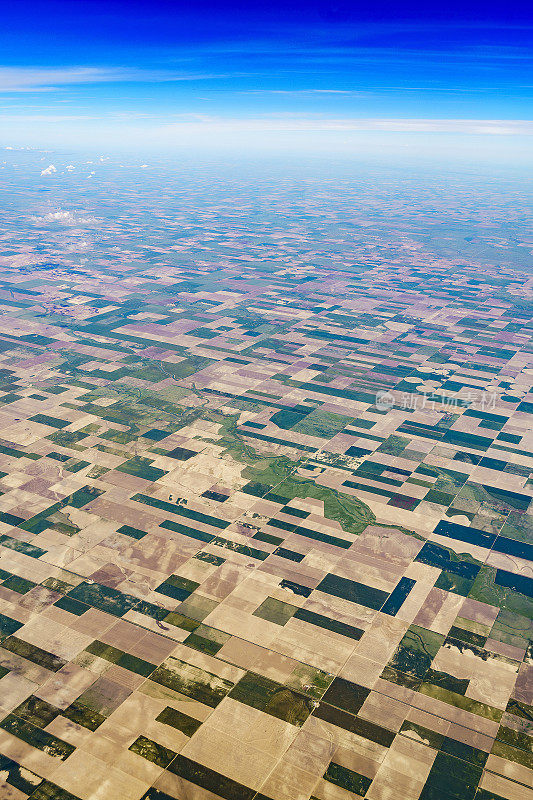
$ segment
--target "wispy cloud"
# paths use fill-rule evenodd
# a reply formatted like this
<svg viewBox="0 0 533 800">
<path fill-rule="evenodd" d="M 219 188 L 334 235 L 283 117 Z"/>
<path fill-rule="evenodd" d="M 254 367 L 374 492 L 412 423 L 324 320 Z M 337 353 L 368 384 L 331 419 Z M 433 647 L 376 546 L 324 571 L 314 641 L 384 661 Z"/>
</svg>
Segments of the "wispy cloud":
<svg viewBox="0 0 533 800">
<path fill-rule="evenodd" d="M 131 132 L 148 131 L 155 137 L 161 134 L 205 134 L 212 135 L 237 133 L 242 134 L 287 132 L 302 133 L 339 132 L 368 133 L 379 132 L 388 133 L 486 135 L 493 136 L 533 136 L 533 120 L 513 119 L 412 118 L 333 117 L 315 113 L 295 114 L 291 112 L 274 112 L 253 116 L 221 116 L 190 112 L 164 116 L 136 113 L 82 114 L 34 113 L 2 114 L 2 120 L 7 125 L 18 123 L 25 125 L 53 125 L 76 124 L 89 127 L 96 125 L 102 130 L 111 129 L 121 130 L 126 128 Z"/>
<path fill-rule="evenodd" d="M 428 119 L 380 118 L 335 118 L 316 115 L 298 115 L 278 113 L 251 118 L 227 118 L 192 115 L 182 115 L 174 120 L 163 125 L 162 129 L 171 130 L 215 130 L 228 132 L 234 130 L 242 133 L 255 131 L 276 132 L 304 131 L 315 132 L 339 131 L 354 132 L 426 133 L 434 133 L 506 136 L 511 135 L 533 135 L 533 121 L 526 120 L 476 119 Z"/>
<path fill-rule="evenodd" d="M 315 89 L 311 88 L 305 89 L 261 89 L 239 90 L 237 94 L 260 94 L 283 95 L 311 95 L 322 94 L 329 95 L 331 94 L 348 95 L 361 94 L 351 90 L 320 88 Z"/>
<path fill-rule="evenodd" d="M 69 86 L 87 84 L 123 82 L 147 82 L 198 81 L 215 78 L 228 77 L 224 74 L 193 72 L 183 72 L 172 70 L 142 70 L 131 68 L 119 67 L 107 68 L 103 67 L 83 66 L 59 68 L 0 67 L 0 93 L 48 92 Z"/>
</svg>

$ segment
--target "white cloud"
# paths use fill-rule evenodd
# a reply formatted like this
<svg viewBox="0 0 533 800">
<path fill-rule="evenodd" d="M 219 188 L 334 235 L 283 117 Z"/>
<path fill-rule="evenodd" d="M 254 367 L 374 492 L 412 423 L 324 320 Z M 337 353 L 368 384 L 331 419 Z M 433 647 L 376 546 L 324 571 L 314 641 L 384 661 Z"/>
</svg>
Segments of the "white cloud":
<svg viewBox="0 0 533 800">
<path fill-rule="evenodd" d="M 90 225 L 98 222 L 97 218 L 89 217 L 81 217 L 75 212 L 63 210 L 52 211 L 41 216 L 31 216 L 31 221 L 39 224 L 46 223 L 51 224 L 56 223 L 60 225 L 71 226 Z"/>
<path fill-rule="evenodd" d="M 96 141 L 105 140 L 108 135 L 118 136 L 121 144 L 124 138 L 141 140 L 148 137 L 179 133 L 186 135 L 228 133 L 325 132 L 333 131 L 446 134 L 526 136 L 533 136 L 533 120 L 513 119 L 407 118 L 330 117 L 318 114 L 300 114 L 280 112 L 251 117 L 228 117 L 204 115 L 193 113 L 174 115 L 166 118 L 132 115 L 126 118 L 113 114 L 106 116 L 44 114 L 6 114 L 1 117 L 5 127 L 13 126 L 14 136 L 38 125 L 41 132 L 48 128 L 58 130 L 67 128 L 87 134 Z M 41 143 L 37 139 L 32 145 L 37 146 Z"/>
<path fill-rule="evenodd" d="M 162 125 L 159 130 L 163 132 L 219 132 L 233 132 L 239 133 L 254 132 L 321 132 L 336 131 L 357 132 L 434 133 L 508 135 L 533 135 L 533 121 L 523 120 L 424 119 L 382 118 L 333 118 L 316 115 L 300 115 L 280 113 L 262 117 L 240 119 L 234 118 L 204 117 L 184 115 L 174 121 Z"/>
<path fill-rule="evenodd" d="M 318 114 L 269 114 L 241 117 L 220 116 L 203 114 L 157 115 L 132 114 L 127 117 L 118 114 L 86 115 L 20 113 L 4 115 L 3 127 L 12 142 L 41 149 L 65 148 L 86 153 L 98 148 L 98 160 L 102 149 L 120 154 L 120 163 L 134 169 L 142 168 L 153 152 L 172 152 L 183 150 L 198 152 L 281 153 L 321 153 L 362 157 L 366 154 L 388 157 L 389 153 L 406 153 L 413 158 L 424 153 L 429 159 L 439 154 L 448 159 L 459 157 L 475 161 L 530 164 L 533 160 L 533 121 L 517 119 L 463 119 L 351 117 L 347 115 L 334 117 Z"/>
<path fill-rule="evenodd" d="M 41 175 L 44 176 L 50 175 L 56 172 L 58 172 L 57 171 L 56 167 L 52 164 L 49 165 L 49 166 L 41 171 Z"/>
<path fill-rule="evenodd" d="M 171 82 L 205 80 L 205 79 L 227 77 L 226 75 L 185 72 L 166 70 L 146 70 L 120 67 L 112 68 L 77 66 L 61 68 L 50 68 L 10 67 L 0 66 L 0 93 L 49 92 L 65 86 L 109 82 Z"/>
</svg>

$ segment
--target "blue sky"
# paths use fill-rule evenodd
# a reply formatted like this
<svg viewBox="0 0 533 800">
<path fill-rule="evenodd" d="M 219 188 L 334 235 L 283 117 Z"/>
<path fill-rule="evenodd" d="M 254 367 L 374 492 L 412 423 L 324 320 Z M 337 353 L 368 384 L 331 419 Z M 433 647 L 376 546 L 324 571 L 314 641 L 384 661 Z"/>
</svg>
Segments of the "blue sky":
<svg viewBox="0 0 533 800">
<path fill-rule="evenodd" d="M 1 139 L 3 144 L 46 144 L 97 141 L 166 144 L 209 136 L 232 138 L 237 130 L 251 137 L 316 139 L 321 133 L 334 138 L 357 131 L 365 137 L 386 132 L 452 135 L 529 136 L 533 93 L 533 14 L 524 3 L 447 3 L 435 8 L 423 2 L 304 2 L 189 2 L 93 0 L 19 0 L 4 8 L 0 41 L 0 113 L 3 117 Z"/>
</svg>

